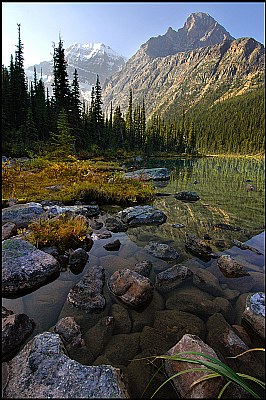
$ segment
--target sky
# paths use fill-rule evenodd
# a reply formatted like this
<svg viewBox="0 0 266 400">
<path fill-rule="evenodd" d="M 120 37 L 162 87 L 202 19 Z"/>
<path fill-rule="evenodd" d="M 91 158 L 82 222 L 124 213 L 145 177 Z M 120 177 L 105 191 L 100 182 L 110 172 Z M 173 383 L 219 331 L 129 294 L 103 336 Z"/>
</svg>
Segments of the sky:
<svg viewBox="0 0 266 400">
<path fill-rule="evenodd" d="M 15 54 L 16 46 L 18 42 L 18 35 L 17 24 L 21 23 L 21 40 L 24 46 L 24 68 L 52 59 L 53 49 L 53 43 L 58 44 L 60 33 L 65 49 L 76 42 L 85 43 L 101 42 L 108 46 L 121 55 L 129 58 L 135 54 L 143 43 L 155 36 L 164 35 L 170 26 L 175 30 L 182 28 L 189 15 L 194 12 L 207 12 L 235 38 L 251 37 L 264 45 L 265 28 L 264 24 L 265 18 L 265 2 L 74 2 L 2 2 L 2 64 L 8 66 L 10 62 L 10 56 Z"/>
</svg>

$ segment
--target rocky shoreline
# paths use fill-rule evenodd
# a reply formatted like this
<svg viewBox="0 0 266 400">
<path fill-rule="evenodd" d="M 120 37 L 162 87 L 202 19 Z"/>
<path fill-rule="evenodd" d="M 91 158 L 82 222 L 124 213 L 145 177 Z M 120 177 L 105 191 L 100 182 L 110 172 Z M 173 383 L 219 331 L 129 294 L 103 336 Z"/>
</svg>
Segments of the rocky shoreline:
<svg viewBox="0 0 266 400">
<path fill-rule="evenodd" d="M 256 277 L 251 265 L 249 271 L 231 257 L 214 254 L 208 243 L 194 235 L 187 236 L 186 246 L 196 257 L 178 264 L 178 252 L 166 244 L 153 242 L 141 250 L 133 246 L 130 254 L 126 249 L 125 232 L 132 226 L 150 225 L 155 226 L 165 223 L 167 217 L 163 212 L 148 205 L 129 207 L 115 216 L 105 215 L 97 205 L 78 205 L 66 207 L 62 204 L 51 204 L 47 201 L 42 203 L 30 203 L 11 206 L 2 210 L 2 247 L 3 251 L 2 292 L 4 297 L 21 296 L 24 292 L 37 290 L 48 282 L 56 280 L 67 269 L 83 275 L 69 289 L 57 323 L 47 331 L 39 333 L 27 341 L 34 328 L 35 321 L 23 313 L 17 313 L 2 306 L 2 354 L 6 376 L 3 394 L 4 398 L 52 397 L 109 398 L 117 397 L 121 398 L 140 397 L 155 368 L 142 360 L 150 356 L 189 350 L 202 351 L 212 354 L 240 372 L 249 374 L 251 370 L 261 380 L 264 375 L 264 364 L 259 356 L 249 353 L 238 359 L 227 359 L 257 345 L 261 346 L 265 339 L 265 290 L 256 290 Z M 42 217 L 55 218 L 67 212 L 71 215 L 81 215 L 86 218 L 91 229 L 90 246 L 70 249 L 63 262 L 56 249 L 46 248 L 38 249 L 25 240 L 25 234 L 18 234 L 18 228 L 27 228 L 30 222 Z M 195 390 L 189 390 L 190 378 L 186 373 L 182 379 L 174 379 L 174 389 L 162 388 L 162 394 L 175 397 L 175 392 L 190 398 L 214 398 L 218 393 L 219 385 L 211 381 L 196 386 Z M 147 393 L 148 398 L 166 377 L 162 372 Z M 234 384 L 230 393 L 233 398 L 242 398 L 247 396 Z M 177 368 L 169 360 L 165 366 L 165 375 L 170 376 Z M 213 264 L 205 270 L 196 258 L 210 258 Z M 236 278 L 245 283 L 242 289 L 231 284 Z M 96 258 L 101 252 L 105 252 L 103 257 Z"/>
</svg>

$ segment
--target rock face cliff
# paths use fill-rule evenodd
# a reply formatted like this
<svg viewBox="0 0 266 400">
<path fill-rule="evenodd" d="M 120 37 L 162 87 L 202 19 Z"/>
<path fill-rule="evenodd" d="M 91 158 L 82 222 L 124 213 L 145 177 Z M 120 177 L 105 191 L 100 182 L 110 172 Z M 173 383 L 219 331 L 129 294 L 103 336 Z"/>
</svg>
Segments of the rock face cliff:
<svg viewBox="0 0 266 400">
<path fill-rule="evenodd" d="M 255 87 L 264 80 L 264 70 L 265 50 L 263 45 L 251 38 L 234 39 L 230 34 L 209 15 L 204 13 L 194 13 L 189 16 L 183 27 L 176 32 L 170 27 L 165 35 L 149 39 L 125 65 L 121 70 L 106 81 L 102 91 L 104 112 L 108 112 L 112 100 L 114 108 L 120 104 L 121 111 L 125 113 L 128 107 L 129 91 L 132 87 L 133 95 L 133 102 L 140 104 L 144 97 L 146 108 L 146 114 L 148 119 L 154 112 L 164 114 L 172 107 L 187 110 L 202 102 L 211 104 L 229 97 L 244 93 L 248 90 Z"/>
</svg>

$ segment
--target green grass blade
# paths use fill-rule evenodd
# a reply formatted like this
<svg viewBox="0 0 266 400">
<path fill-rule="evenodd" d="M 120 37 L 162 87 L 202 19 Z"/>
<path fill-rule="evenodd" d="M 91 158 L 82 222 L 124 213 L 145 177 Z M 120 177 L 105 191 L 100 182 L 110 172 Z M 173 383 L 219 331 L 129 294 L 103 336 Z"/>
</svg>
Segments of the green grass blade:
<svg viewBox="0 0 266 400">
<path fill-rule="evenodd" d="M 231 381 L 230 381 L 226 383 L 223 387 L 219 393 L 217 398 L 220 399 L 222 396 L 227 387 L 233 382 Z"/>
</svg>

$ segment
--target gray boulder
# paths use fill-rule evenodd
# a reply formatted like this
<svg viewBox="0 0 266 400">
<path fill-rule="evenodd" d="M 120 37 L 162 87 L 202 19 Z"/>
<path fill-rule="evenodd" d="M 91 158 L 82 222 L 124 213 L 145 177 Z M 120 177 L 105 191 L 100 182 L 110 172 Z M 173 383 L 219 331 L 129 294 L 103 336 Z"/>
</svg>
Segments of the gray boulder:
<svg viewBox="0 0 266 400">
<path fill-rule="evenodd" d="M 152 168 L 150 169 L 142 169 L 131 172 L 128 172 L 124 174 L 125 178 L 142 179 L 140 180 L 147 181 L 151 180 L 158 181 L 163 181 L 171 179 L 168 171 L 167 168 Z"/>
<path fill-rule="evenodd" d="M 16 204 L 10 207 L 2 209 L 2 225 L 6 224 L 7 222 L 11 222 L 15 224 L 17 228 L 24 228 L 28 226 L 32 221 L 40 219 L 41 215 L 45 213 L 40 203 L 31 202 L 24 204 Z"/>
<path fill-rule="evenodd" d="M 60 271 L 60 266 L 57 260 L 53 256 L 38 249 L 27 241 L 21 239 L 17 239 L 8 239 L 2 242 L 2 291 L 3 295 L 14 294 L 24 290 L 30 290 L 35 289 L 54 277 L 55 279 Z"/>
<path fill-rule="evenodd" d="M 104 268 L 101 266 L 92 266 L 89 270 L 83 277 L 70 291 L 67 297 L 67 301 L 74 306 L 87 312 L 99 312 L 104 309 L 106 303 L 105 298 L 102 293 L 105 279 Z"/>
<path fill-rule="evenodd" d="M 179 256 L 179 255 L 175 249 L 170 246 L 166 244 L 157 243 L 157 242 L 150 241 L 149 244 L 144 247 L 145 251 L 146 250 L 155 257 L 162 259 L 166 261 L 176 260 Z"/>
<path fill-rule="evenodd" d="M 64 317 L 66 318 L 61 318 L 57 323 L 54 328 L 54 332 L 59 334 L 63 340 L 63 341 L 66 346 L 70 345 L 72 347 L 80 347 L 85 345 L 84 341 L 82 338 L 80 327 L 77 323 L 73 317 Z"/>
<path fill-rule="evenodd" d="M 152 264 L 151 262 L 147 260 L 143 260 L 135 264 L 135 266 L 131 269 L 134 271 L 143 276 L 148 277 L 150 274 L 152 268 Z"/>
<path fill-rule="evenodd" d="M 85 266 L 89 256 L 85 250 L 81 248 L 78 248 L 74 250 L 70 249 L 69 252 L 69 266 L 72 272 L 75 273 L 81 273 Z"/>
<path fill-rule="evenodd" d="M 34 321 L 25 314 L 16 314 L 12 311 L 7 309 L 2 305 L 2 354 L 3 360 L 5 359 L 19 349 L 19 347 L 26 339 L 31 333 L 34 327 Z"/>
<path fill-rule="evenodd" d="M 118 213 L 121 218 L 122 222 L 126 223 L 130 226 L 137 226 L 145 224 L 149 225 L 156 224 L 161 224 L 165 222 L 167 218 L 165 214 L 161 210 L 156 209 L 149 205 L 143 205 L 145 206 L 137 205 L 139 206 L 129 207 Z"/>
<path fill-rule="evenodd" d="M 65 348 L 59 335 L 54 333 L 44 332 L 33 338 L 13 360 L 8 363 L 8 379 L 7 384 L 4 390 L 3 397 L 8 398 L 116 398 L 129 398 L 120 370 L 109 365 L 91 366 L 84 365 L 67 357 Z"/>
<path fill-rule="evenodd" d="M 124 303 L 133 307 L 138 307 L 144 304 L 151 299 L 153 292 L 153 286 L 151 282 L 148 278 L 141 275 L 136 272 L 126 268 L 124 269 L 115 271 L 109 279 L 108 282 L 108 286 L 112 293 Z"/>
</svg>

